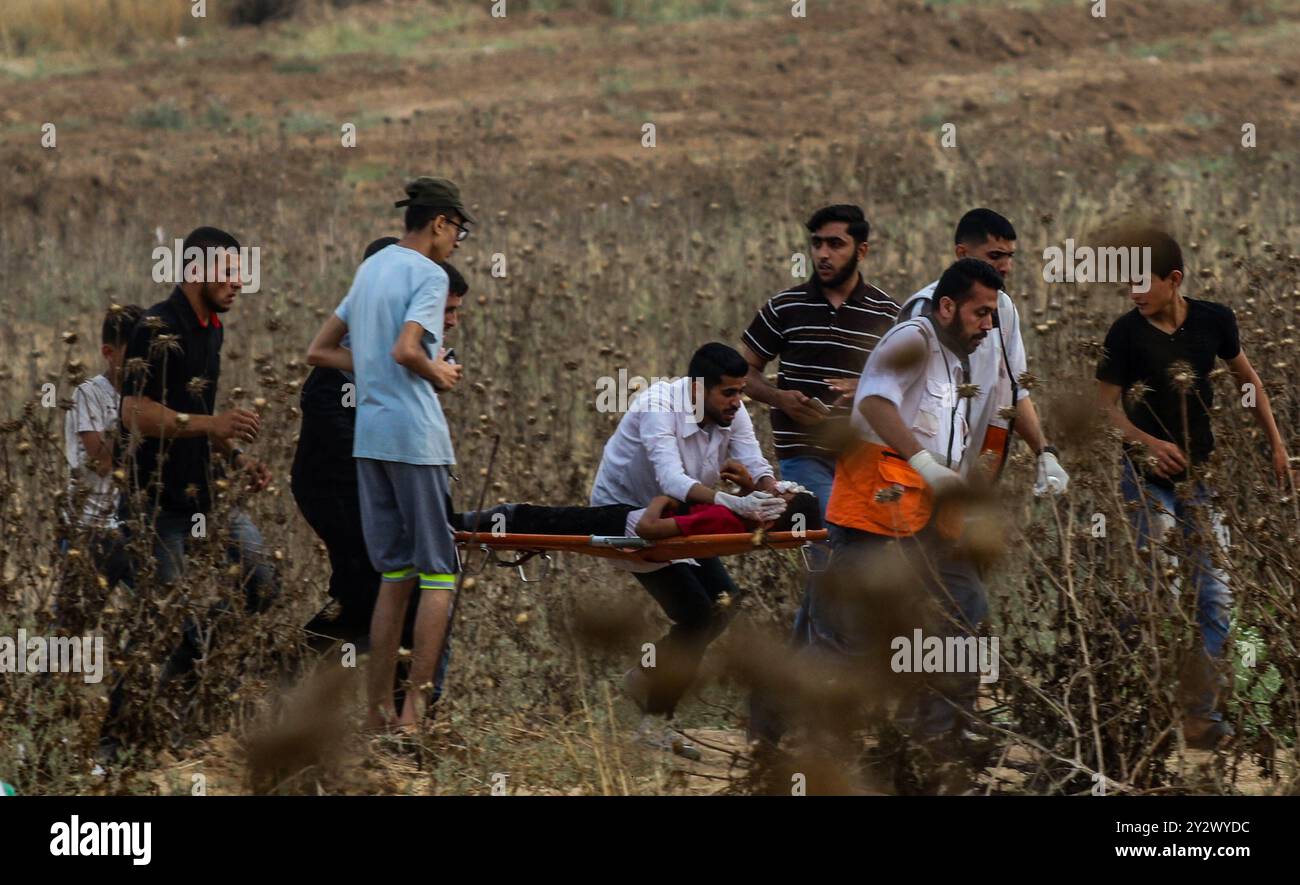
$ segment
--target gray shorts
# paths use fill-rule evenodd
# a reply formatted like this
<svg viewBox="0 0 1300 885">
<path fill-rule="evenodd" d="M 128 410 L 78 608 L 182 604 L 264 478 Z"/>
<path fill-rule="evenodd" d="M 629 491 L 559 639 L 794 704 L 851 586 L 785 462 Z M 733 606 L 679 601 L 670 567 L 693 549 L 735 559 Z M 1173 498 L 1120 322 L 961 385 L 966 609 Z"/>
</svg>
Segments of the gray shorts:
<svg viewBox="0 0 1300 885">
<path fill-rule="evenodd" d="M 422 465 L 357 458 L 357 468 L 362 525 L 368 555 L 372 565 L 385 582 L 402 582 L 418 576 L 420 589 L 454 589 L 458 559 L 450 516 L 449 468 L 442 465 Z"/>
</svg>

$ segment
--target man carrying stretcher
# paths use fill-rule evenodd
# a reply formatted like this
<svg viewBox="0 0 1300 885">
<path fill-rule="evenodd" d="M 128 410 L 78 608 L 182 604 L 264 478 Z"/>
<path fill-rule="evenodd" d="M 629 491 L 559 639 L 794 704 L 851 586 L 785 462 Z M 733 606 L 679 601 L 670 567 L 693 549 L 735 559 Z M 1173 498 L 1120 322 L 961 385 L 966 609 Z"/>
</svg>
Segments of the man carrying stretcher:
<svg viewBox="0 0 1300 885">
<path fill-rule="evenodd" d="M 743 357 L 732 348 L 717 342 L 700 347 L 690 361 L 687 377 L 654 385 L 636 397 L 606 445 L 591 495 L 592 506 L 621 505 L 650 508 L 661 495 L 693 506 L 718 504 L 747 523 L 765 523 L 779 518 L 787 506 L 768 460 L 763 457 L 748 414 L 741 401 L 749 366 Z M 665 722 L 693 681 L 707 646 L 725 629 L 739 591 L 718 556 L 670 563 L 616 563 L 631 571 L 673 622 L 669 632 L 653 646 L 652 666 L 636 667 L 625 676 L 624 687 L 645 715 L 638 734 L 641 741 L 695 759 L 699 752 L 674 734 Z M 734 457 L 754 479 L 754 490 L 742 496 L 714 490 L 727 461 Z"/>
</svg>

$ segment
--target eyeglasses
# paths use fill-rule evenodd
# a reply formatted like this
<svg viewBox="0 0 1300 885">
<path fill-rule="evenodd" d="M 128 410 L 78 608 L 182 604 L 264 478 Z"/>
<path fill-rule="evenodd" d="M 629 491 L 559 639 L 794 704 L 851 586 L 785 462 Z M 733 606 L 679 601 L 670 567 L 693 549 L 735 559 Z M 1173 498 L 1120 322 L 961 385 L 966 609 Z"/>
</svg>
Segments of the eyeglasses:
<svg viewBox="0 0 1300 885">
<path fill-rule="evenodd" d="M 465 240 L 470 234 L 469 228 L 459 223 L 448 218 L 447 221 L 458 229 L 456 240 L 458 242 Z"/>
</svg>

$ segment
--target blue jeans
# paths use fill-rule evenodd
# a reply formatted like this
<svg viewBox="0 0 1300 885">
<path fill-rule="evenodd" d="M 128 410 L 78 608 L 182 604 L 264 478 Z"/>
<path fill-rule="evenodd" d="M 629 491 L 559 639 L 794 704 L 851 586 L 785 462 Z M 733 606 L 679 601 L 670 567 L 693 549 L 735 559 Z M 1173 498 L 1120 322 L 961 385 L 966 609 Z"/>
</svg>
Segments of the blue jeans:
<svg viewBox="0 0 1300 885">
<path fill-rule="evenodd" d="M 987 594 L 976 566 L 971 561 L 954 556 L 954 544 L 941 538 L 931 526 L 912 536 L 896 539 L 831 524 L 830 529 L 833 551 L 832 570 L 860 574 L 874 567 L 880 555 L 892 544 L 901 544 L 917 583 L 937 606 L 919 625 L 927 635 L 942 637 L 974 637 L 988 614 Z M 978 695 L 980 675 L 970 671 L 940 675 L 927 688 L 915 693 L 900 711 L 919 738 L 937 738 L 954 730 L 962 721 L 958 708 L 973 716 Z M 809 644 L 814 648 L 837 655 L 855 657 L 881 654 L 883 649 L 868 647 L 861 635 L 863 612 L 849 613 L 829 604 L 814 593 L 809 605 Z"/>
<path fill-rule="evenodd" d="M 817 497 L 820 506 L 823 524 L 827 524 L 826 515 L 834 478 L 835 466 L 834 462 L 826 459 L 808 456 L 779 460 L 780 471 L 782 480 L 797 482 L 805 487 Z M 808 643 L 808 602 L 811 590 L 811 575 L 809 584 L 805 589 L 801 604 L 795 615 L 792 638 L 797 648 Z M 829 546 L 818 545 L 810 549 L 810 561 L 814 569 L 823 570 L 829 559 Z"/>
<path fill-rule="evenodd" d="M 264 612 L 279 594 L 279 576 L 264 554 L 264 542 L 257 527 L 245 513 L 239 510 L 231 510 L 228 516 L 229 541 L 226 551 L 228 561 L 241 567 L 246 612 Z M 158 581 L 162 584 L 172 584 L 184 575 L 186 546 L 195 524 L 191 513 L 162 510 L 157 514 L 153 527 L 154 536 L 153 553 L 158 569 Z M 168 666 L 173 673 L 188 671 L 204 651 L 199 626 L 191 616 L 185 620 L 183 643 L 172 656 Z M 218 603 L 209 610 L 209 618 L 214 619 L 229 609 L 225 603 Z"/>
<path fill-rule="evenodd" d="M 780 479 L 799 483 L 817 497 L 824 525 L 834 477 L 835 463 L 830 460 L 809 455 L 779 460 Z M 758 738 L 775 744 L 784 730 L 780 715 L 775 708 L 776 699 L 765 697 L 762 691 L 755 691 L 749 700 L 750 739 Z M 796 650 L 809 644 L 808 607 L 816 574 L 812 573 L 806 583 L 800 605 L 795 614 L 792 630 L 791 642 Z M 809 562 L 814 570 L 824 570 L 830 558 L 829 544 L 809 547 Z"/>
<path fill-rule="evenodd" d="M 1222 713 L 1216 709 L 1218 689 L 1227 684 L 1215 664 L 1227 655 L 1233 600 L 1227 575 L 1213 563 L 1213 548 L 1220 525 L 1220 517 L 1211 507 L 1208 490 L 1200 482 L 1195 485 L 1188 500 L 1180 501 L 1173 490 L 1146 481 L 1138 475 L 1130 461 L 1125 459 L 1121 489 L 1125 502 L 1140 502 L 1141 506 L 1130 516 L 1141 547 L 1147 547 L 1158 541 L 1166 530 L 1175 526 L 1181 529 L 1193 558 L 1192 579 L 1197 595 L 1197 619 L 1204 645 L 1205 659 L 1199 675 L 1203 685 L 1189 711 L 1193 715 L 1218 721 L 1222 720 Z"/>
<path fill-rule="evenodd" d="M 812 587 L 806 601 L 807 633 L 796 649 L 796 665 L 813 662 L 849 664 L 848 673 L 861 672 L 861 663 L 888 660 L 893 641 L 887 630 L 907 627 L 902 636 L 919 626 L 926 635 L 941 637 L 974 637 L 988 610 L 986 591 L 973 563 L 953 557 L 953 546 L 929 528 L 916 535 L 897 539 L 833 525 L 829 526 L 833 553 L 829 569 Z M 981 677 L 976 672 L 940 673 L 910 692 L 899 712 L 918 739 L 938 738 L 953 731 L 963 720 L 962 711 L 973 716 Z M 901 552 L 909 575 L 914 577 L 915 594 L 910 603 L 890 603 L 907 616 L 900 621 L 896 611 L 885 624 L 868 596 L 844 590 L 880 567 L 882 557 Z M 769 692 L 756 692 L 751 701 L 751 737 L 776 745 L 799 706 Z"/>
</svg>

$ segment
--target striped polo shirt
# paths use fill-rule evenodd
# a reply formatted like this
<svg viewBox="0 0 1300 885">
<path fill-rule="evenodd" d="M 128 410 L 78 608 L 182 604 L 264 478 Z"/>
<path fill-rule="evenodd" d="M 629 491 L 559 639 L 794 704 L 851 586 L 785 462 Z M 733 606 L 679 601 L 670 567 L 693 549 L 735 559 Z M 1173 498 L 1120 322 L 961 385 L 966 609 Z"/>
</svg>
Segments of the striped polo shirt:
<svg viewBox="0 0 1300 885">
<path fill-rule="evenodd" d="M 900 306 L 882 291 L 859 278 L 856 288 L 838 309 L 830 304 L 815 276 L 808 282 L 775 295 L 762 307 L 742 337 L 745 344 L 767 361 L 779 357 L 778 389 L 795 389 L 834 408 L 830 418 L 812 427 L 799 424 L 774 407 L 770 412 L 776 454 L 779 460 L 805 456 L 833 458 L 838 454 L 835 440 L 844 438 L 850 408 L 847 404 L 834 406 L 839 397 L 823 378 L 857 378 L 880 336 L 891 328 Z"/>
</svg>

